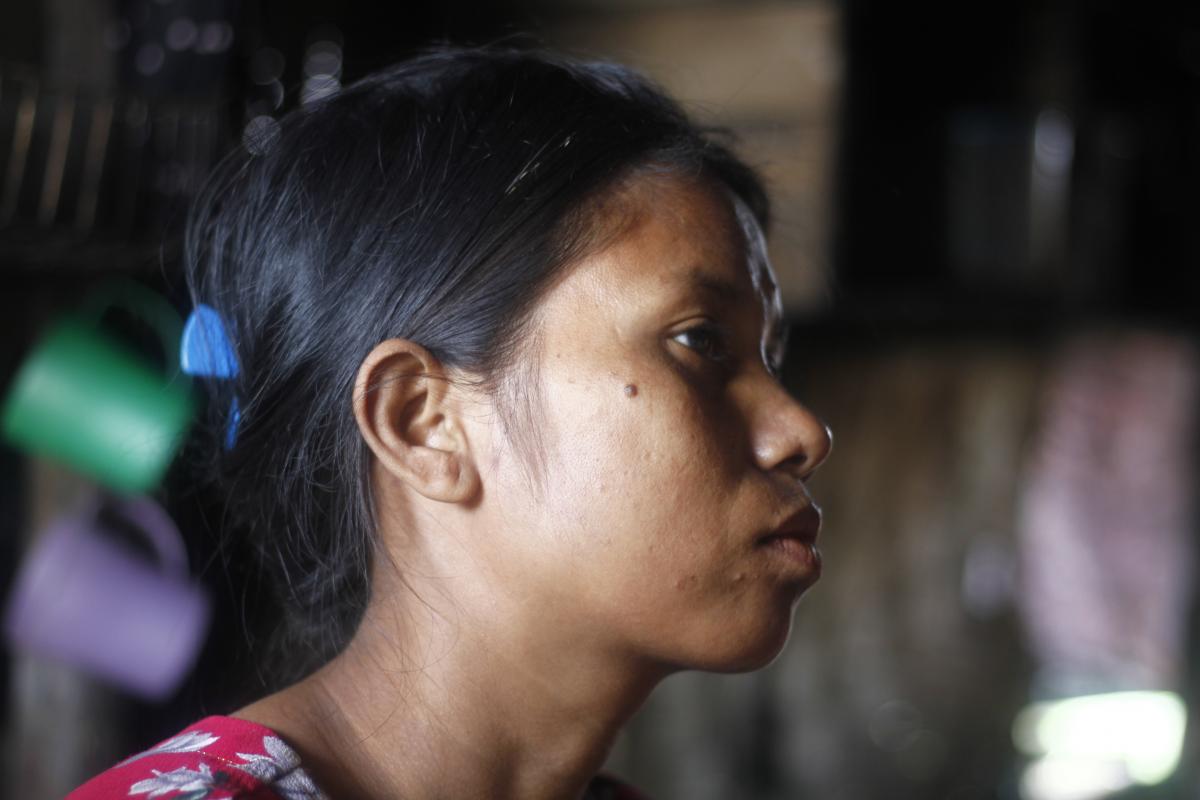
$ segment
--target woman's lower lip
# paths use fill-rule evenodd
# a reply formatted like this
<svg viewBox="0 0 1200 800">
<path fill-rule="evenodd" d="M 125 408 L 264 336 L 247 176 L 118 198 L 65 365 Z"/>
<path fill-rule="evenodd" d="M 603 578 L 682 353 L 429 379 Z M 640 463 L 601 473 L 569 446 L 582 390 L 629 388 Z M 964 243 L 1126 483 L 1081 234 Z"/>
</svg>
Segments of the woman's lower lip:
<svg viewBox="0 0 1200 800">
<path fill-rule="evenodd" d="M 822 566 L 821 555 L 815 544 L 791 537 L 775 536 L 764 540 L 759 543 L 759 547 L 771 554 L 773 558 L 812 574 L 814 579 L 820 575 Z"/>
</svg>

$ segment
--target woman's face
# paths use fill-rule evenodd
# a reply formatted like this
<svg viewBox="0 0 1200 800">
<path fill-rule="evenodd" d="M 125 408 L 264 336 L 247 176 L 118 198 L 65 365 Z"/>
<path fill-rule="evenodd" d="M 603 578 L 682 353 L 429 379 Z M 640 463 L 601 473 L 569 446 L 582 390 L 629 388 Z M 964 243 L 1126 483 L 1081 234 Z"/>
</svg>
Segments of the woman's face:
<svg viewBox="0 0 1200 800">
<path fill-rule="evenodd" d="M 621 197 L 634 222 L 611 244 L 580 261 L 548 292 L 535 313 L 534 328 L 540 337 L 531 387 L 544 469 L 539 489 L 512 444 L 497 437 L 480 469 L 488 506 L 501 501 L 497 529 L 509 532 L 489 555 L 502 582 L 543 608 L 546 624 L 567 626 L 598 644 L 678 668 L 736 671 L 758 668 L 776 657 L 788 638 L 794 605 L 820 573 L 819 555 L 807 545 L 781 547 L 760 541 L 799 511 L 801 523 L 818 521 L 803 482 L 828 454 L 831 439 L 825 426 L 781 387 L 767 361 L 778 356 L 781 303 L 765 255 L 755 258 L 727 197 L 706 184 L 661 177 L 638 179 Z"/>
</svg>

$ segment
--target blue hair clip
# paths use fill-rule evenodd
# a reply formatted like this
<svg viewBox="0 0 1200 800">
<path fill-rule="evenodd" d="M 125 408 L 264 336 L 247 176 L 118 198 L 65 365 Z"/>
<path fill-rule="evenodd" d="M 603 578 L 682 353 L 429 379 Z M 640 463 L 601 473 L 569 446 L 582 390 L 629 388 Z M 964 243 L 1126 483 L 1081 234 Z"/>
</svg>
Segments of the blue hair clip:
<svg viewBox="0 0 1200 800">
<path fill-rule="evenodd" d="M 180 364 L 183 372 L 193 376 L 226 379 L 237 377 L 239 365 L 227 333 L 225 324 L 216 310 L 206 304 L 198 304 L 187 318 L 181 340 Z M 238 400 L 235 396 L 231 403 L 225 439 L 225 449 L 231 449 L 236 441 L 237 431 L 241 416 Z"/>
</svg>

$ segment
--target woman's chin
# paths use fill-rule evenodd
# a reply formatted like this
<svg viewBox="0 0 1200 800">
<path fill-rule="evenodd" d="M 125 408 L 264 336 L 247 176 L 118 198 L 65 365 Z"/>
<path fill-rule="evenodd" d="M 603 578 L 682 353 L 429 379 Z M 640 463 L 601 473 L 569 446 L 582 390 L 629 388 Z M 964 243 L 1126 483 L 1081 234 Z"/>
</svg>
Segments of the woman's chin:
<svg viewBox="0 0 1200 800">
<path fill-rule="evenodd" d="M 759 647 L 748 649 L 727 660 L 724 665 L 710 670 L 715 672 L 736 673 L 755 671 L 767 667 L 782 653 L 790 636 L 790 625 L 783 635 L 768 641 Z"/>
<path fill-rule="evenodd" d="M 788 611 L 783 613 L 766 614 L 754 620 L 753 624 L 729 625 L 724 627 L 723 631 L 692 651 L 689 658 L 684 659 L 688 669 L 720 673 L 737 673 L 754 671 L 768 666 L 781 654 L 790 637 L 792 626 L 792 613 Z"/>
</svg>

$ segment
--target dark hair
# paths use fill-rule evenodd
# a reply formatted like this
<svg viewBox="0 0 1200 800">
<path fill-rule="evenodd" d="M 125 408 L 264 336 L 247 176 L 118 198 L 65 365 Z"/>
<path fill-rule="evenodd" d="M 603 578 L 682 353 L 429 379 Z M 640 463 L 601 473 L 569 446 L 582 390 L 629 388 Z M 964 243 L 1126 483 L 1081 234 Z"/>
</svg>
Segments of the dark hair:
<svg viewBox="0 0 1200 800">
<path fill-rule="evenodd" d="M 597 242 L 603 198 L 638 170 L 663 170 L 702 178 L 728 190 L 766 227 L 768 202 L 759 180 L 714 134 L 690 121 L 680 107 L 643 77 L 619 64 L 579 62 L 543 52 L 500 47 L 442 47 L 369 76 L 331 96 L 293 111 L 220 163 L 190 213 L 185 240 L 185 262 L 193 301 L 215 307 L 224 318 L 241 369 L 233 381 L 210 381 L 206 469 L 224 499 L 223 529 L 247 540 L 261 561 L 281 614 L 273 638 L 273 679 L 281 684 L 298 679 L 338 653 L 352 635 L 367 604 L 375 525 L 369 478 L 370 455 L 352 415 L 351 394 L 360 361 L 382 340 L 398 336 L 420 343 L 445 365 L 485 376 L 488 390 L 498 391 L 519 364 L 533 305 L 562 269 Z M 518 381 L 503 415 L 513 437 L 523 433 Z M 236 445 L 223 446 L 233 397 L 241 409 Z"/>
</svg>

